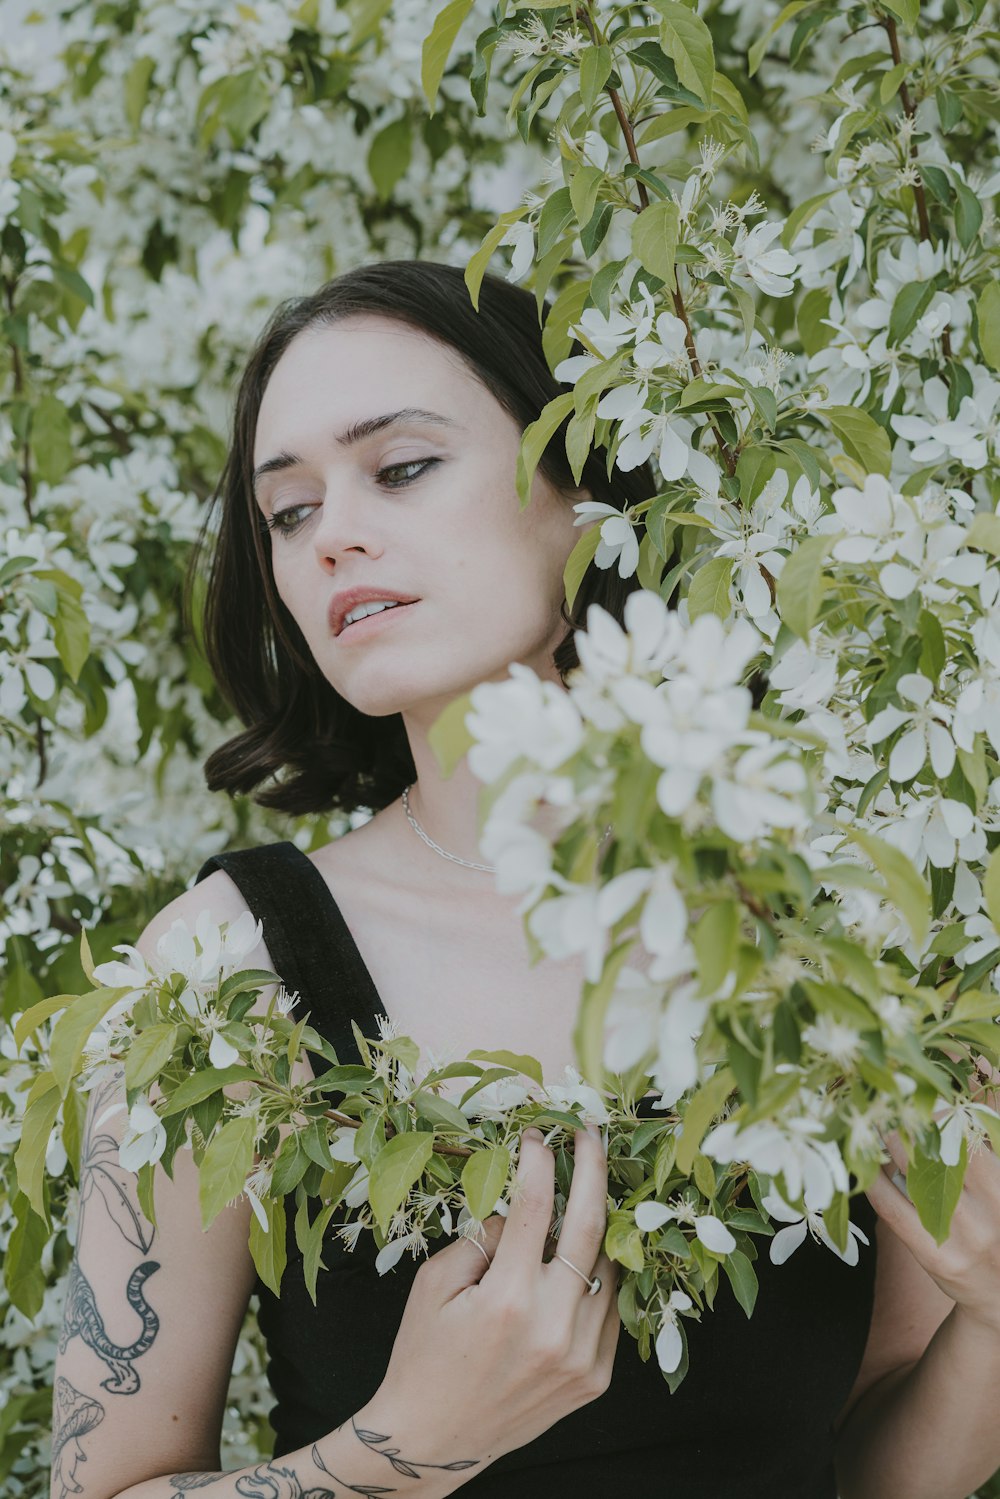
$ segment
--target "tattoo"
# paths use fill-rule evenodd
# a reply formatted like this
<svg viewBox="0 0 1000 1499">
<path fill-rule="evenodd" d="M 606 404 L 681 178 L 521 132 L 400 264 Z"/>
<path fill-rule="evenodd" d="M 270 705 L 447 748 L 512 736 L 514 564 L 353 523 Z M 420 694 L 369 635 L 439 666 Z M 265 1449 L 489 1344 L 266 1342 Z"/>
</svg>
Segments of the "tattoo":
<svg viewBox="0 0 1000 1499">
<path fill-rule="evenodd" d="M 241 1472 L 235 1479 L 235 1491 L 244 1499 L 333 1499 L 350 1494 L 359 1495 L 364 1499 L 381 1499 L 385 1495 L 397 1492 L 397 1488 L 372 1482 L 351 1484 L 333 1474 L 326 1466 L 315 1444 L 310 1451 L 314 1464 L 333 1481 L 334 1487 L 324 1485 L 305 1487 L 294 1469 L 274 1462 L 257 1466 L 251 1473 Z M 414 1462 L 399 1458 L 399 1449 L 385 1446 L 391 1437 L 357 1427 L 352 1417 L 352 1429 L 365 1447 L 386 1457 L 396 1471 L 406 1476 L 419 1478 L 418 1469 L 436 1469 L 442 1471 L 461 1471 L 478 1465 L 478 1460 L 460 1460 L 444 1464 Z M 170 1499 L 180 1499 L 189 1491 L 209 1486 L 224 1477 L 233 1475 L 192 1472 L 172 1475 L 169 1481 L 175 1489 Z"/>
<path fill-rule="evenodd" d="M 378 1452 L 388 1460 L 395 1471 L 405 1476 L 419 1478 L 418 1469 L 432 1469 L 449 1472 L 459 1472 L 478 1465 L 479 1460 L 464 1459 L 442 1464 L 420 1462 L 399 1458 L 399 1448 L 385 1446 L 391 1439 L 391 1435 L 378 1433 L 358 1427 L 352 1416 L 351 1424 L 356 1436 L 371 1451 Z M 351 1484 L 333 1474 L 325 1464 L 315 1444 L 311 1453 L 314 1463 L 347 1493 L 360 1495 L 364 1499 L 377 1499 L 386 1494 L 396 1492 L 396 1488 L 372 1483 Z"/>
<path fill-rule="evenodd" d="M 126 1288 L 126 1298 L 143 1321 L 143 1330 L 137 1339 L 128 1346 L 118 1346 L 108 1336 L 91 1287 L 75 1258 L 69 1268 L 67 1293 L 59 1342 L 59 1353 L 64 1354 L 71 1338 L 78 1335 L 111 1370 L 113 1377 L 101 1382 L 102 1388 L 114 1394 L 134 1394 L 140 1387 L 140 1379 L 131 1363 L 152 1346 L 159 1328 L 159 1318 L 146 1301 L 142 1289 L 145 1280 L 160 1267 L 156 1261 L 145 1261 L 131 1273 Z"/>
<path fill-rule="evenodd" d="M 105 1408 L 96 1400 L 81 1393 L 63 1376 L 57 1376 L 54 1393 L 54 1417 L 51 1465 L 55 1499 L 67 1499 L 68 1495 L 82 1493 L 82 1487 L 75 1480 L 75 1470 L 78 1463 L 87 1461 L 80 1440 L 104 1420 Z"/>
<path fill-rule="evenodd" d="M 155 1231 L 133 1202 L 134 1175 L 118 1163 L 118 1143 L 113 1135 L 107 1132 L 95 1133 L 97 1125 L 124 1074 L 124 1069 L 118 1068 L 93 1087 L 81 1149 L 80 1190 L 80 1216 L 96 1190 L 104 1200 L 109 1214 L 125 1240 L 142 1254 L 148 1256 L 155 1236 Z"/>
<path fill-rule="evenodd" d="M 295 1470 L 272 1463 L 256 1467 L 252 1473 L 242 1473 L 235 1479 L 236 1492 L 248 1499 L 335 1499 L 335 1492 L 325 1487 L 304 1488 Z M 183 1493 L 213 1484 L 223 1478 L 233 1476 L 228 1473 L 195 1473 L 173 1474 L 169 1480 L 174 1485 L 176 1492 L 170 1499 L 178 1499 Z"/>
</svg>

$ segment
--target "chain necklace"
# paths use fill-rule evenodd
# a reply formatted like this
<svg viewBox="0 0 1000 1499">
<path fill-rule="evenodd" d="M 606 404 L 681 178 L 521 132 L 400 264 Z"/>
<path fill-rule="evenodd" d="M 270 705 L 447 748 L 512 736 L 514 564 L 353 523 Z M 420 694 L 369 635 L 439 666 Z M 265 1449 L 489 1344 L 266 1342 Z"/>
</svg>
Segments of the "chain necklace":
<svg viewBox="0 0 1000 1499">
<path fill-rule="evenodd" d="M 409 804 L 409 792 L 412 788 L 412 783 L 402 791 L 402 806 L 407 819 L 418 835 L 430 848 L 443 857 L 466 867 L 484 872 L 495 873 L 496 867 L 464 859 L 445 850 L 428 835 L 412 813 Z M 609 824 L 601 840 L 602 844 L 613 830 L 613 825 Z"/>
</svg>

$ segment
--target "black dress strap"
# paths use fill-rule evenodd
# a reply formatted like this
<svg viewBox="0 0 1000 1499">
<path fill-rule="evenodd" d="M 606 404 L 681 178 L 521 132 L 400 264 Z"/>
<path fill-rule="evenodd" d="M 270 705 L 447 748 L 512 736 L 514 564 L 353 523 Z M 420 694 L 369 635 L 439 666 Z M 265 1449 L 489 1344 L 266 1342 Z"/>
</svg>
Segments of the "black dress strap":
<svg viewBox="0 0 1000 1499">
<path fill-rule="evenodd" d="M 365 1035 L 378 1035 L 376 1016 L 384 1011 L 373 980 L 330 889 L 312 861 L 290 840 L 217 854 L 204 862 L 194 883 L 220 868 L 235 882 L 252 914 L 262 922 L 263 938 L 275 970 L 290 993 L 297 990 L 304 1008 L 310 1012 L 310 1025 L 329 1042 L 341 1064 L 359 1064 L 361 1059 L 351 1026 L 352 1018 Z M 317 1077 L 331 1065 L 322 1055 L 310 1053 L 310 1062 Z"/>
</svg>

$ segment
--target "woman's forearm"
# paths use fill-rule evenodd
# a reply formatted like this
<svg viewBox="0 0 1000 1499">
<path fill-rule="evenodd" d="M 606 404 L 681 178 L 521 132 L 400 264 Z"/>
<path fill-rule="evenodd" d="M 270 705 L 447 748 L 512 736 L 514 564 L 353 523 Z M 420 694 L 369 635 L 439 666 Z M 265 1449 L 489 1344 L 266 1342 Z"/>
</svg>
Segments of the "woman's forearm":
<svg viewBox="0 0 1000 1499">
<path fill-rule="evenodd" d="M 241 1499 L 248 1494 L 275 1495 L 285 1499 L 300 1494 L 316 1499 L 342 1499 L 350 1493 L 369 1497 L 389 1491 L 416 1499 L 444 1499 L 484 1468 L 490 1459 L 468 1456 L 463 1448 L 446 1457 L 441 1452 L 441 1439 L 433 1440 L 408 1422 L 404 1414 L 388 1410 L 377 1397 L 339 1427 L 309 1446 L 303 1447 L 274 1460 L 224 1472 L 180 1473 L 155 1477 L 120 1491 L 114 1499 L 188 1499 L 189 1494 L 205 1495 L 205 1499 Z M 83 1499 L 91 1499 L 83 1485 Z"/>
<path fill-rule="evenodd" d="M 919 1361 L 899 1377 L 890 1377 L 873 1388 L 852 1411 L 839 1434 L 836 1460 L 840 1499 L 963 1499 L 1000 1467 L 1000 1327 L 979 1322 L 956 1306 L 941 1324 Z"/>
</svg>

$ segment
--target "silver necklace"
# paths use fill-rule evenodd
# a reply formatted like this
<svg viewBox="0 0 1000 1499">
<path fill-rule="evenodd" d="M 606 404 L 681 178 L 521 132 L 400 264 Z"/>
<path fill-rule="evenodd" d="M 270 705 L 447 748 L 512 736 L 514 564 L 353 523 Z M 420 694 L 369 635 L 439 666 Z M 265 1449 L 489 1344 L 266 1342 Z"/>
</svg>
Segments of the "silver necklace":
<svg viewBox="0 0 1000 1499">
<path fill-rule="evenodd" d="M 406 817 L 419 836 L 429 847 L 442 856 L 452 861 L 467 867 L 485 872 L 496 873 L 495 867 L 467 860 L 448 852 L 431 839 L 416 819 L 410 810 L 408 796 L 411 786 L 407 786 L 402 793 L 402 804 Z"/>
<path fill-rule="evenodd" d="M 401 799 L 404 812 L 410 824 L 425 843 L 438 854 L 465 867 L 491 873 L 496 873 L 496 867 L 467 860 L 445 850 L 441 846 L 431 839 L 412 813 L 409 804 L 409 792 L 412 784 L 404 788 Z M 610 823 L 606 828 L 601 843 L 605 841 L 614 828 Z"/>
</svg>

